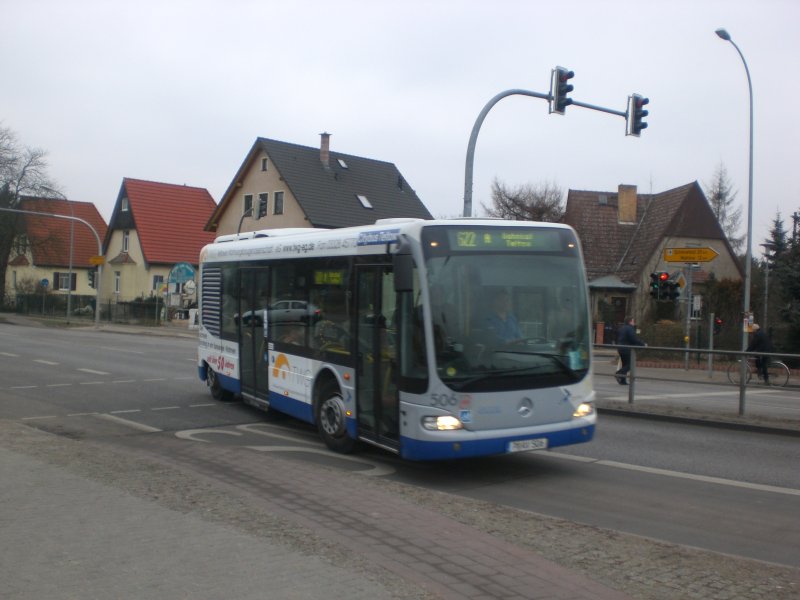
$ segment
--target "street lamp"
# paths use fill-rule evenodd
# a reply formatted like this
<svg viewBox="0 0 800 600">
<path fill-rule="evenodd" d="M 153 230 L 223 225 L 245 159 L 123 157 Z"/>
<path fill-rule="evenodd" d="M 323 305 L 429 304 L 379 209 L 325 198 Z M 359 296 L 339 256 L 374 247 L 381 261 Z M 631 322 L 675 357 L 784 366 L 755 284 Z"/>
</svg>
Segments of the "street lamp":
<svg viewBox="0 0 800 600">
<path fill-rule="evenodd" d="M 751 270 L 752 256 L 752 234 L 753 200 L 753 99 L 752 84 L 749 69 L 743 54 L 730 35 L 724 28 L 719 28 L 715 32 L 722 40 L 730 42 L 739 54 L 744 66 L 747 78 L 749 93 L 749 168 L 748 201 L 747 235 L 746 242 L 745 274 L 743 306 L 742 351 L 745 351 L 748 345 L 748 328 L 743 325 L 748 316 L 750 311 Z M 744 414 L 744 384 L 740 388 L 740 414 Z M 744 379 L 745 371 L 745 361 L 742 359 L 741 378 Z"/>
<path fill-rule="evenodd" d="M 753 99 L 752 84 L 749 69 L 743 54 L 730 35 L 723 27 L 714 32 L 722 39 L 731 43 L 741 58 L 745 69 L 748 83 L 750 108 L 749 113 L 749 172 L 748 195 L 748 209 L 747 228 L 745 274 L 743 309 L 744 317 L 748 315 L 750 308 L 751 274 L 752 252 L 752 224 L 753 202 Z M 746 349 L 748 343 L 747 330 L 743 326 L 742 350 Z"/>
</svg>

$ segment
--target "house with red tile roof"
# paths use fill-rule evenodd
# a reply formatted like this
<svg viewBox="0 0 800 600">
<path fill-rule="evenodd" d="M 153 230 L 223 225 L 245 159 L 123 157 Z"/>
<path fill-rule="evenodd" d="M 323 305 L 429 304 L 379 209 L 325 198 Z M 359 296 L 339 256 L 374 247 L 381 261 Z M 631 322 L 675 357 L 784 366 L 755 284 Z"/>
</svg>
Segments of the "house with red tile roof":
<svg viewBox="0 0 800 600">
<path fill-rule="evenodd" d="M 379 219 L 401 217 L 432 219 L 430 213 L 395 165 L 388 162 L 333 151 L 330 147 L 330 134 L 322 132 L 320 148 L 316 148 L 264 138 L 256 140 L 205 227 L 219 235 L 265 229 L 295 227 L 334 228 L 370 224 Z M 264 214 L 259 218 L 260 205 Z"/>
<path fill-rule="evenodd" d="M 187 264 L 196 269 L 198 265 L 200 249 L 214 239 L 214 234 L 203 230 L 217 204 L 205 188 L 124 178 L 121 186 L 104 241 L 106 264 L 103 274 L 102 298 L 114 301 L 128 301 L 161 293 L 169 283 L 170 275 L 176 265 Z M 179 280 L 177 287 L 173 284 L 170 290 L 172 303 L 186 304 L 194 299 L 192 293 L 185 293 Z"/>
<path fill-rule="evenodd" d="M 42 281 L 47 280 L 47 290 L 64 294 L 70 292 L 77 295 L 96 295 L 91 285 L 95 268 L 91 258 L 99 256 L 98 241 L 91 229 L 84 224 L 70 219 L 22 214 L 19 219 L 19 232 L 15 237 L 6 272 L 6 289 L 10 297 L 40 289 Z M 102 241 L 106 235 L 107 225 L 95 206 L 91 203 L 52 198 L 23 197 L 18 208 L 26 211 L 77 218 L 89 223 Z"/>
<path fill-rule="evenodd" d="M 689 276 L 692 284 L 692 296 L 702 296 L 704 284 L 709 278 L 741 280 L 743 276 L 742 268 L 697 181 L 656 194 L 638 194 L 636 186 L 620 185 L 616 193 L 569 190 L 563 221 L 577 231 L 583 247 L 595 321 L 613 322 L 613 329 L 623 321 L 625 315 L 632 315 L 640 320 L 653 319 L 666 313 L 685 319 Z M 669 305 L 659 304 L 649 295 L 650 273 L 667 271 L 671 278 L 683 284 L 680 301 Z M 692 265 L 666 261 L 664 251 L 671 248 L 710 248 L 718 254 L 713 260 Z"/>
</svg>

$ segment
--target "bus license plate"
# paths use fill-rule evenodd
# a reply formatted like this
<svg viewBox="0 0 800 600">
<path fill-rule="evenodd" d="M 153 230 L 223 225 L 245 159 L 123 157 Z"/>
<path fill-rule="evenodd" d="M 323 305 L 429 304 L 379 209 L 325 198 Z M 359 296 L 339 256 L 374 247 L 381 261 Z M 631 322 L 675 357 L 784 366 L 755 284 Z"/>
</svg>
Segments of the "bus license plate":
<svg viewBox="0 0 800 600">
<path fill-rule="evenodd" d="M 547 438 L 535 438 L 537 439 L 518 440 L 510 442 L 508 446 L 508 452 L 516 452 L 547 449 L 548 443 Z"/>
</svg>

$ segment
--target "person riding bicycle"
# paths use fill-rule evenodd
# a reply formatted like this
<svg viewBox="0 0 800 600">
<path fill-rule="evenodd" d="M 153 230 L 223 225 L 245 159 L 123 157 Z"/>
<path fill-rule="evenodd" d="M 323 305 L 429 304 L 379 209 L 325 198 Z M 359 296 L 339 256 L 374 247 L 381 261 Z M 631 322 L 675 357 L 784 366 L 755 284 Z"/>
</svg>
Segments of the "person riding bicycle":
<svg viewBox="0 0 800 600">
<path fill-rule="evenodd" d="M 760 353 L 758 352 L 770 353 L 775 351 L 768 335 L 758 324 L 753 324 L 752 328 L 753 336 L 745 352 Z M 769 372 L 768 374 L 769 356 L 757 355 L 755 361 L 760 378 L 762 378 L 765 384 L 769 385 Z"/>
</svg>

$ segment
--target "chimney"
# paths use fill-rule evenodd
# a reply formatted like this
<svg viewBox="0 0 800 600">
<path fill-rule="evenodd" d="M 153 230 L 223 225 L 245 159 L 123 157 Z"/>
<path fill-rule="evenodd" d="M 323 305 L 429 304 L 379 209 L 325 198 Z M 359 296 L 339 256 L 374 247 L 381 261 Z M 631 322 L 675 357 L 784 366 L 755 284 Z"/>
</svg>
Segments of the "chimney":
<svg viewBox="0 0 800 600">
<path fill-rule="evenodd" d="M 323 165 L 326 170 L 330 168 L 329 162 L 329 158 L 330 133 L 324 132 L 320 134 L 321 138 L 320 153 L 320 159 Z"/>
<path fill-rule="evenodd" d="M 618 222 L 621 224 L 635 224 L 637 221 L 637 187 L 634 185 L 628 185 L 620 184 L 618 187 Z"/>
</svg>

